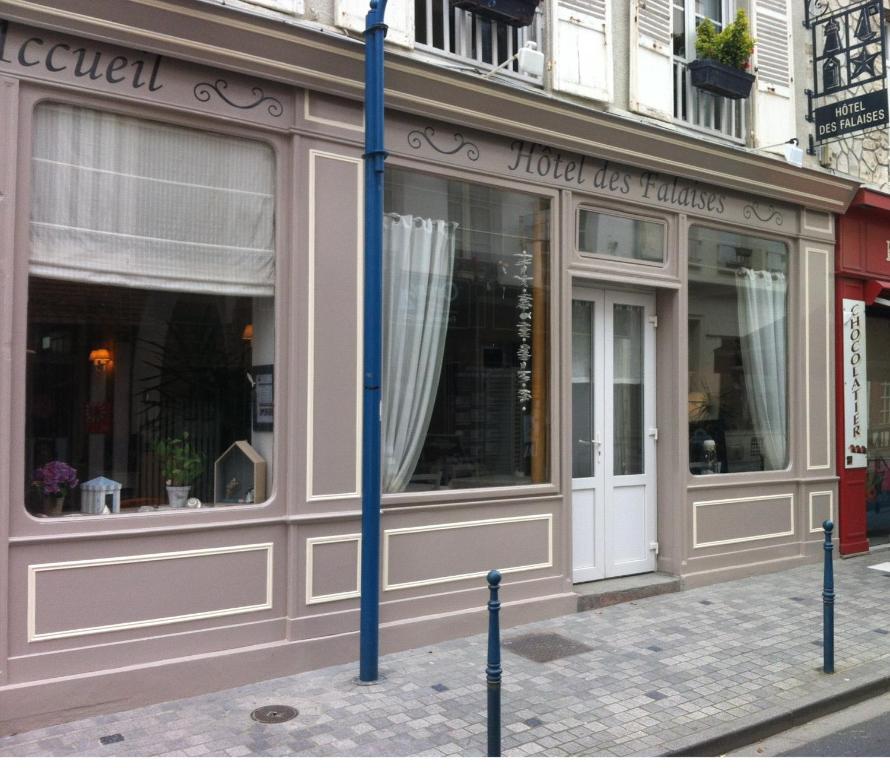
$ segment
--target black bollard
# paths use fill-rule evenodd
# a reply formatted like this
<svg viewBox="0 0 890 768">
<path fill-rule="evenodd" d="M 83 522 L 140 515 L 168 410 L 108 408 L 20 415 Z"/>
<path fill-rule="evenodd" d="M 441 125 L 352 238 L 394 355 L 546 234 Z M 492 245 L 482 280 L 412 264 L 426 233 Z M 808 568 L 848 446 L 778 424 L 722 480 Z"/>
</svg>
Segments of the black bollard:
<svg viewBox="0 0 890 768">
<path fill-rule="evenodd" d="M 501 672 L 499 626 L 499 617 L 500 603 L 498 599 L 498 590 L 502 575 L 496 570 L 491 570 L 487 576 L 490 593 L 490 598 L 488 603 L 489 619 L 488 654 L 486 671 L 488 706 L 488 757 L 501 757 Z"/>
<path fill-rule="evenodd" d="M 833 524 L 829 519 L 822 523 L 825 534 L 824 549 L 825 553 L 824 564 L 823 607 L 823 672 L 828 673 L 834 673 L 834 606 L 835 594 L 834 589 L 832 552 L 833 548 L 832 539 Z"/>
</svg>

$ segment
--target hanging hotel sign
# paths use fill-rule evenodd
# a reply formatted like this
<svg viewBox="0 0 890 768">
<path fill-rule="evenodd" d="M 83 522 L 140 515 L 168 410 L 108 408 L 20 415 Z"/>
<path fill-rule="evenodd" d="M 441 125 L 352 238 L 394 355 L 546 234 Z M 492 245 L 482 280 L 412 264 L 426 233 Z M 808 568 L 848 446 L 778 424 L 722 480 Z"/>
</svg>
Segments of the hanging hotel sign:
<svg viewBox="0 0 890 768">
<path fill-rule="evenodd" d="M 845 468 L 866 468 L 867 462 L 868 402 L 866 368 L 866 335 L 865 302 L 860 300 L 843 299 L 844 378 L 845 444 Z"/>
<path fill-rule="evenodd" d="M 806 91 L 808 102 L 807 121 L 814 123 L 814 133 L 810 138 L 811 147 L 885 126 L 888 121 L 886 73 L 884 42 L 884 20 L 881 0 L 873 0 L 839 10 L 829 10 L 825 0 L 807 0 L 805 24 L 812 34 L 813 60 L 813 88 Z"/>
</svg>

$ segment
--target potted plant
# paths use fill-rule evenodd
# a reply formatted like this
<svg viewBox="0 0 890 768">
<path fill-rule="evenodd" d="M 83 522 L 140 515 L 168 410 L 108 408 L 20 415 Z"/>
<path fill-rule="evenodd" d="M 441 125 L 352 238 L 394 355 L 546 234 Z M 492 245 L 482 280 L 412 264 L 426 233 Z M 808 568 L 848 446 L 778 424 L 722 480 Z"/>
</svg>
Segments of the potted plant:
<svg viewBox="0 0 890 768">
<path fill-rule="evenodd" d="M 169 505 L 175 508 L 185 507 L 193 481 L 204 472 L 204 456 L 189 441 L 189 433 L 185 431 L 181 437 L 171 437 L 156 441 L 153 446 L 153 451 L 160 461 L 166 487 Z"/>
<path fill-rule="evenodd" d="M 61 515 L 65 498 L 70 490 L 77 486 L 78 482 L 77 473 L 73 467 L 61 461 L 50 461 L 34 471 L 33 485 L 40 490 L 43 500 L 45 514 L 52 516 Z"/>
<path fill-rule="evenodd" d="M 498 22 L 517 27 L 529 26 L 532 22 L 540 0 L 451 0 L 451 6 L 466 10 L 476 15 Z"/>
<path fill-rule="evenodd" d="M 746 71 L 756 40 L 750 35 L 747 16 L 744 10 L 739 10 L 735 20 L 718 33 L 710 19 L 705 19 L 696 27 L 696 53 L 698 58 L 689 64 L 692 85 L 703 90 L 732 99 L 748 98 L 755 76 Z"/>
</svg>

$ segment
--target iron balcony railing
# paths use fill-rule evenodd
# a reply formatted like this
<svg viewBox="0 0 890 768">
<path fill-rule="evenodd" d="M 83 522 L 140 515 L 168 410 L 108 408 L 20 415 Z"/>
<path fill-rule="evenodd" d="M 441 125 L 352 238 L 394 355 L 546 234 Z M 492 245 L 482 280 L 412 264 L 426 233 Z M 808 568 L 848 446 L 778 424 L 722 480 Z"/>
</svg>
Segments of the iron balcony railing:
<svg viewBox="0 0 890 768">
<path fill-rule="evenodd" d="M 480 69 L 489 70 L 512 58 L 527 41 L 537 42 L 538 50 L 546 54 L 542 5 L 538 7 L 533 23 L 527 27 L 518 28 L 489 20 L 452 6 L 449 0 L 415 0 L 415 41 L 419 49 L 466 62 Z M 501 71 L 527 82 L 541 84 L 541 79 L 520 74 L 515 59 Z"/>
<path fill-rule="evenodd" d="M 730 139 L 739 143 L 745 143 L 747 118 L 746 113 L 747 99 L 734 100 L 710 94 L 691 85 L 687 62 L 675 59 L 674 64 L 674 119 L 703 132 Z"/>
</svg>

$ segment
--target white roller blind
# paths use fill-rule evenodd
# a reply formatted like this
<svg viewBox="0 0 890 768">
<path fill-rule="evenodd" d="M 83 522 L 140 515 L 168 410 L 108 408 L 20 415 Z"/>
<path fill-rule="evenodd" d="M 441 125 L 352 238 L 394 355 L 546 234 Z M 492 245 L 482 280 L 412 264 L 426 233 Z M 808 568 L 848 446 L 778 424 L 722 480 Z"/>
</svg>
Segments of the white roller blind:
<svg viewBox="0 0 890 768">
<path fill-rule="evenodd" d="M 552 41 L 553 59 L 553 87 L 557 90 L 601 101 L 611 101 L 613 93 L 613 70 L 611 44 L 611 0 L 559 0 L 555 3 Z"/>
<path fill-rule="evenodd" d="M 30 273 L 42 277 L 136 288 L 247 296 L 274 295 L 274 152 L 263 143 L 64 105 L 45 104 L 36 109 L 33 156 Z"/>
<path fill-rule="evenodd" d="M 632 20 L 630 34 L 631 71 L 630 76 L 630 107 L 635 111 L 670 120 L 673 116 L 673 77 L 671 19 L 671 0 L 633 0 L 631 4 Z"/>
</svg>

